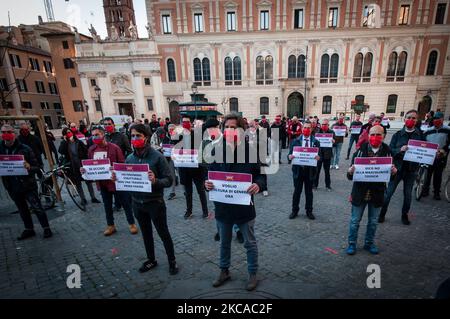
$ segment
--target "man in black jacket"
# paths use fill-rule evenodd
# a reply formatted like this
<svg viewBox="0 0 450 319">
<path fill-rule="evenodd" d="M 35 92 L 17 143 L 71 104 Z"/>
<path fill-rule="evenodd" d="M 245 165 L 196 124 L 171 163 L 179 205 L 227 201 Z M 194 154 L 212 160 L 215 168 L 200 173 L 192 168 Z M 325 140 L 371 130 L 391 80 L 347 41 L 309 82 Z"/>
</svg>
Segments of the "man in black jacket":
<svg viewBox="0 0 450 319">
<path fill-rule="evenodd" d="M 44 230 L 44 238 L 48 238 L 52 236 L 47 216 L 41 204 L 38 194 L 38 189 L 34 175 L 41 170 L 38 163 L 31 148 L 21 143 L 15 136 L 13 126 L 6 124 L 1 127 L 2 141 L 0 144 L 0 155 L 22 155 L 25 161 L 24 166 L 28 171 L 28 175 L 12 176 L 3 176 L 2 179 L 5 188 L 18 209 L 24 224 L 25 229 L 17 239 L 21 240 L 35 236 L 35 232 L 30 210 L 30 206 L 34 212 Z"/>
<path fill-rule="evenodd" d="M 366 206 L 368 206 L 368 221 L 366 233 L 364 249 L 373 254 L 378 254 L 379 250 L 374 243 L 374 239 L 376 231 L 378 217 L 384 198 L 384 192 L 386 188 L 386 183 L 380 182 L 354 182 L 352 187 L 351 200 L 352 208 L 348 239 L 349 245 L 346 251 L 350 256 L 356 254 L 356 247 L 359 225 L 363 215 Z M 361 148 L 353 154 L 352 164 L 347 173 L 347 178 L 352 181 L 355 170 L 354 162 L 356 157 L 391 157 L 391 152 L 389 146 L 383 142 L 385 135 L 382 126 L 373 126 L 369 132 L 369 142 L 362 144 Z M 390 174 L 394 175 L 398 172 L 393 164 Z"/>
<path fill-rule="evenodd" d="M 43 145 L 41 139 L 37 136 L 30 133 L 30 129 L 28 125 L 24 123 L 21 126 L 20 130 L 20 134 L 18 137 L 19 142 L 31 148 L 36 159 L 39 167 L 43 169 L 42 153 L 43 155 L 44 151 Z"/>
<path fill-rule="evenodd" d="M 359 114 L 357 114 L 354 121 L 351 122 L 350 127 L 351 134 L 348 147 L 346 160 L 350 159 L 349 158 L 353 143 L 357 144 L 360 135 L 361 135 L 363 123 L 360 121 L 361 115 Z M 356 127 L 360 126 L 359 131 L 355 128 L 356 129 L 352 129 L 352 127 Z"/>
<path fill-rule="evenodd" d="M 244 125 L 242 118 L 236 114 L 230 114 L 225 117 L 223 122 L 225 135 L 223 141 L 218 149 L 223 155 L 223 163 L 214 162 L 209 167 L 209 171 L 228 172 L 250 174 L 252 175 L 252 185 L 246 190 L 251 196 L 250 205 L 240 205 L 217 202 L 214 202 L 215 208 L 215 215 L 220 234 L 221 243 L 220 254 L 220 265 L 221 271 L 219 277 L 213 284 L 214 287 L 218 287 L 225 283 L 230 277 L 229 271 L 231 255 L 231 245 L 233 224 L 237 224 L 244 238 L 244 246 L 247 251 L 247 259 L 249 278 L 246 288 L 249 292 L 257 287 L 258 252 L 254 229 L 256 214 L 253 197 L 264 185 L 264 179 L 261 174 L 261 168 L 258 160 L 251 161 L 248 153 L 257 151 L 250 149 L 249 145 L 245 140 L 243 129 Z M 207 180 L 204 187 L 209 191 L 214 190 L 214 184 Z M 245 151 L 245 157 L 243 162 L 238 155 L 242 147 Z"/>
<path fill-rule="evenodd" d="M 394 165 L 398 168 L 398 173 L 395 177 L 389 184 L 386 192 L 383 206 L 379 218 L 379 222 L 382 223 L 385 221 L 385 217 L 391 199 L 399 183 L 403 180 L 403 194 L 404 194 L 401 219 L 403 224 L 408 225 L 410 224 L 408 217 L 412 199 L 412 192 L 419 164 L 414 162 L 403 161 L 403 158 L 408 148 L 408 142 L 410 139 L 415 140 L 423 140 L 424 138 L 419 128 L 416 127 L 416 123 L 418 119 L 418 113 L 414 110 L 409 110 L 405 116 L 405 124 L 403 128 L 395 133 L 391 139 L 390 146 L 394 160 Z"/>
<path fill-rule="evenodd" d="M 282 164 L 281 160 L 282 150 L 283 140 L 285 139 L 286 129 L 285 124 L 282 122 L 281 115 L 276 115 L 275 120 L 272 124 L 270 128 L 271 135 L 276 130 L 278 130 L 278 141 L 272 140 L 271 144 L 271 148 L 272 158 L 275 151 L 273 150 L 278 149 L 279 164 Z"/>
<path fill-rule="evenodd" d="M 319 153 L 320 159 L 319 161 L 318 159 L 317 172 L 315 180 L 314 187 L 316 190 L 318 187 L 321 169 L 323 164 L 325 175 L 325 184 L 328 191 L 331 191 L 331 185 L 330 170 L 331 162 L 333 151 L 332 147 L 322 147 L 321 145 Z M 329 119 L 324 119 L 322 123 L 321 127 L 318 133 L 324 133 L 333 134 L 333 142 L 335 136 L 334 131 L 329 128 Z"/>
<path fill-rule="evenodd" d="M 118 146 L 122 151 L 125 158 L 129 155 L 132 151 L 129 140 L 126 134 L 119 132 L 115 129 L 115 124 L 112 118 L 108 117 L 107 117 L 103 119 L 103 124 L 105 128 L 106 134 L 106 141 L 114 144 Z"/>
</svg>

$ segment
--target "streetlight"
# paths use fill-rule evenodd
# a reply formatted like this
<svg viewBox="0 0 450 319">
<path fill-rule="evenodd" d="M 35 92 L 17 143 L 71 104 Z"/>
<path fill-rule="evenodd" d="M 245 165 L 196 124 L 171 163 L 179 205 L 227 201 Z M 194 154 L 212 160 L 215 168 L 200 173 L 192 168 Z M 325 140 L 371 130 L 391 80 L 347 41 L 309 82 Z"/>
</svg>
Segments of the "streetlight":
<svg viewBox="0 0 450 319">
<path fill-rule="evenodd" d="M 101 88 L 97 85 L 96 84 L 94 91 L 95 89 L 95 92 L 97 96 L 99 102 L 100 108 L 102 118 L 103 120 L 104 116 L 101 102 Z"/>
<path fill-rule="evenodd" d="M 197 119 L 197 115 L 196 96 L 198 92 L 198 89 L 196 84 L 194 83 L 191 87 L 191 89 L 193 93 L 194 99 L 195 115 L 195 120 Z"/>
</svg>

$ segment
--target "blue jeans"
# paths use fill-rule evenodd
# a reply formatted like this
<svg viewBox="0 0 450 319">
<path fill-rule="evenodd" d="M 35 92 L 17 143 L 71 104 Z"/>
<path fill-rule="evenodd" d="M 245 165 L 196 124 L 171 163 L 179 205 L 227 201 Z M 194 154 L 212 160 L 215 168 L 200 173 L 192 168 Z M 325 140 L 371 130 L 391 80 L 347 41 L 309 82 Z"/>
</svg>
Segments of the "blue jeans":
<svg viewBox="0 0 450 319">
<path fill-rule="evenodd" d="M 347 152 L 347 158 L 349 157 L 351 152 L 352 146 L 355 142 L 355 144 L 357 143 L 359 138 L 359 134 L 351 134 L 349 142 L 349 144 Z"/>
<path fill-rule="evenodd" d="M 343 143 L 338 143 L 333 145 L 333 156 L 331 164 L 333 166 L 339 165 L 340 155 Z"/>
<path fill-rule="evenodd" d="M 249 274 L 256 274 L 258 267 L 258 251 L 257 244 L 255 236 L 254 229 L 255 219 L 246 223 L 237 225 L 242 233 L 244 240 L 244 246 L 247 251 L 247 260 L 248 270 Z M 220 238 L 220 269 L 229 269 L 230 265 L 231 255 L 231 246 L 232 238 L 233 224 L 228 224 L 221 222 L 217 220 L 217 225 L 219 230 Z"/>
<path fill-rule="evenodd" d="M 359 225 L 363 215 L 366 206 L 368 206 L 368 221 L 365 239 L 365 244 L 373 244 L 378 223 L 378 219 L 381 207 L 376 208 L 370 203 L 365 202 L 360 206 L 352 205 L 352 214 L 350 222 L 348 242 L 351 244 L 356 244 L 358 235 Z"/>
<path fill-rule="evenodd" d="M 403 191 L 404 199 L 403 197 L 402 215 L 406 215 L 409 211 L 411 206 L 412 198 L 412 192 L 414 184 L 416 177 L 416 172 L 408 172 L 398 171 L 394 179 L 389 182 L 388 187 L 385 194 L 384 202 L 381 214 L 384 215 L 386 214 L 391 198 L 394 194 L 397 187 L 403 179 Z"/>
</svg>

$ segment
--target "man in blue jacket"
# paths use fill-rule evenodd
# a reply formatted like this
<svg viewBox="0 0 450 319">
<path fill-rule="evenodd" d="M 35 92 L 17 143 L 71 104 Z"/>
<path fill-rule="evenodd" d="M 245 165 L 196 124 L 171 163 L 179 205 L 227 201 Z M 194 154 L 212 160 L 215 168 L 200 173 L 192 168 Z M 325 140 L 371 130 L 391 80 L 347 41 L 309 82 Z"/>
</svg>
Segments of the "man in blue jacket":
<svg viewBox="0 0 450 319">
<path fill-rule="evenodd" d="M 214 287 L 218 287 L 224 284 L 230 277 L 229 271 L 231 255 L 231 246 L 233 225 L 237 224 L 244 238 L 244 246 L 247 251 L 247 260 L 249 276 L 246 288 L 249 292 L 257 287 L 258 252 L 254 229 L 256 214 L 253 198 L 264 186 L 265 181 L 261 173 L 260 160 L 251 161 L 250 152 L 256 152 L 256 150 L 250 148 L 245 139 L 243 130 L 245 125 L 242 119 L 238 114 L 233 113 L 226 116 L 223 121 L 224 135 L 223 141 L 220 146 L 215 148 L 216 152 L 223 152 L 223 160 L 217 160 L 209 165 L 208 171 L 230 172 L 237 173 L 244 173 L 252 175 L 252 185 L 246 190 L 251 196 L 250 205 L 242 205 L 214 202 L 215 208 L 215 215 L 220 235 L 221 244 L 220 251 L 220 265 L 221 271 L 219 277 L 213 284 Z M 213 190 L 215 186 L 212 181 L 206 180 L 205 187 L 207 191 Z M 241 158 L 238 149 L 243 147 L 245 151 L 245 157 Z"/>
<path fill-rule="evenodd" d="M 403 180 L 403 191 L 404 195 L 401 218 L 403 225 L 409 225 L 408 213 L 411 207 L 412 195 L 412 191 L 419 164 L 414 162 L 404 161 L 403 158 L 408 148 L 408 142 L 410 139 L 415 140 L 423 140 L 423 136 L 420 130 L 416 126 L 418 118 L 418 114 L 416 110 L 409 110 L 405 116 L 405 124 L 403 128 L 395 133 L 392 138 L 390 144 L 394 164 L 398 171 L 394 179 L 389 183 L 384 200 L 384 203 L 379 216 L 379 223 L 383 223 L 385 221 L 385 217 L 391 199 L 399 183 Z"/>
<path fill-rule="evenodd" d="M 292 204 L 292 211 L 289 217 L 290 219 L 294 219 L 298 215 L 299 209 L 300 198 L 304 185 L 305 189 L 305 195 L 306 201 L 305 206 L 306 214 L 309 219 L 314 220 L 315 218 L 312 212 L 313 210 L 313 184 L 314 184 L 317 172 L 317 166 L 310 166 L 292 165 L 294 189 Z M 294 159 L 293 150 L 295 146 L 304 147 L 315 147 L 320 148 L 320 143 L 311 134 L 311 122 L 307 121 L 303 124 L 302 135 L 300 136 L 291 143 L 288 157 L 289 163 Z M 320 160 L 320 158 L 317 154 L 316 160 Z"/>
</svg>

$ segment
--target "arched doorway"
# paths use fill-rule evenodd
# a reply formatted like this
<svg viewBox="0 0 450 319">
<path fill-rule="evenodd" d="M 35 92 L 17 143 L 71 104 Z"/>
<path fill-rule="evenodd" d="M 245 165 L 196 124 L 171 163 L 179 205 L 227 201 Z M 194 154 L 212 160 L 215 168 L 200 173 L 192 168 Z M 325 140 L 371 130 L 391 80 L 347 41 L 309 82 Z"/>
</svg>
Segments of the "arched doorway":
<svg viewBox="0 0 450 319">
<path fill-rule="evenodd" d="M 180 123 L 180 119 L 179 104 L 177 101 L 171 101 L 169 105 L 170 119 L 172 124 L 178 124 Z"/>
<path fill-rule="evenodd" d="M 419 119 L 424 119 L 427 112 L 428 113 L 431 109 L 432 103 L 432 99 L 428 94 L 426 97 L 425 95 L 419 103 L 418 108 L 419 115 Z"/>
<path fill-rule="evenodd" d="M 298 92 L 294 92 L 289 95 L 289 96 L 287 100 L 287 115 L 290 119 L 294 116 L 296 116 L 300 118 L 303 118 L 304 111 L 303 107 L 304 103 L 304 99 L 302 95 Z"/>
</svg>

